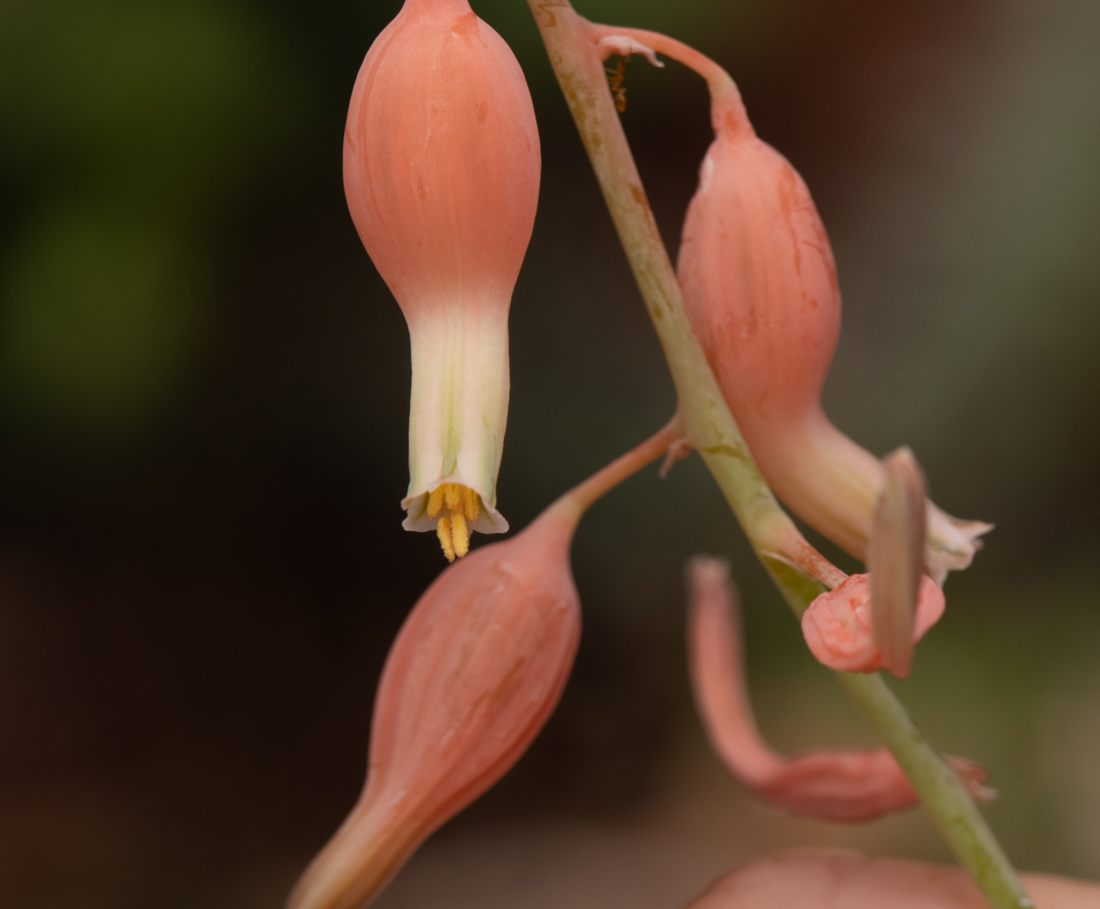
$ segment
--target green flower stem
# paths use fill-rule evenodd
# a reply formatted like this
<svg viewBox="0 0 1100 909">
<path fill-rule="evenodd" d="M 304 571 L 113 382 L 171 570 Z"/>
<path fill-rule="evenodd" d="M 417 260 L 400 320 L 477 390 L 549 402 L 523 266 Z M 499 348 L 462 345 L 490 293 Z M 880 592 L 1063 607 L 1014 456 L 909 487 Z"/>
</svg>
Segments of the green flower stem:
<svg viewBox="0 0 1100 909">
<path fill-rule="evenodd" d="M 689 320 L 670 259 L 660 237 L 608 86 L 595 31 L 565 0 L 528 0 L 560 85 L 572 113 L 665 354 L 678 395 L 679 413 L 688 442 L 700 453 L 769 573 L 798 616 L 825 586 L 835 587 L 845 576 L 810 546 L 778 503 L 758 469 L 727 406 Z M 1033 906 L 987 825 L 956 776 L 921 733 L 905 709 L 878 674 L 866 676 L 838 673 L 841 682 L 877 735 L 899 762 L 945 840 L 995 909 L 1026 909 Z"/>
</svg>

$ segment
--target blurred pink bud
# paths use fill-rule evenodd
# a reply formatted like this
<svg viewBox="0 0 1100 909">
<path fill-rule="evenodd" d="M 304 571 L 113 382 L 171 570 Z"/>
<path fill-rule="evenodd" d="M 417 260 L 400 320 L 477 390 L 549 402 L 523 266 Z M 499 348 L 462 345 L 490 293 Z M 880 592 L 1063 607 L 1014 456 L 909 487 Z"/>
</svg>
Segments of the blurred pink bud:
<svg viewBox="0 0 1100 909">
<path fill-rule="evenodd" d="M 496 509 L 496 484 L 505 430 L 509 389 L 507 321 L 512 292 L 533 228 L 540 174 L 540 148 L 532 103 L 521 68 L 506 43 L 461 0 L 407 0 L 398 16 L 375 40 L 358 75 L 351 99 L 344 144 L 344 181 L 350 212 L 366 249 L 403 310 L 410 330 L 413 368 L 410 419 L 410 485 L 402 506 L 408 510 L 405 529 L 437 531 L 449 559 L 466 554 L 469 531 L 503 532 L 508 525 Z"/>
<path fill-rule="evenodd" d="M 817 660 L 827 667 L 840 671 L 869 673 L 884 668 L 883 656 L 872 626 L 871 602 L 872 574 L 858 574 L 851 576 L 838 587 L 817 597 L 803 615 L 802 628 L 807 645 Z M 918 642 L 941 617 L 945 607 L 945 599 L 941 589 L 928 576 L 922 576 L 912 629 L 912 644 Z"/>
<path fill-rule="evenodd" d="M 725 562 L 697 556 L 688 564 L 689 608 L 689 661 L 695 700 L 712 745 L 736 779 L 763 799 L 792 813 L 843 823 L 863 821 L 915 805 L 918 797 L 891 754 L 883 748 L 866 751 L 811 751 L 790 759 L 777 753 L 762 739 L 755 725 L 746 687 L 736 599 Z M 947 758 L 974 798 L 989 800 L 993 793 L 982 786 L 988 775 L 983 768 L 965 759 Z"/>
<path fill-rule="evenodd" d="M 963 869 L 895 859 L 869 860 L 852 851 L 807 849 L 787 851 L 757 859 L 716 882 L 704 895 L 690 904 L 689 909 L 858 909 L 988 909 L 988 904 Z M 1019 877 L 1035 904 L 1045 909 L 1092 909 L 1100 904 L 1100 884 L 1040 874 L 1024 874 Z"/>
<path fill-rule="evenodd" d="M 840 328 L 840 295 L 829 241 L 810 194 L 797 171 L 777 152 L 757 138 L 734 86 L 727 79 L 711 110 L 716 136 L 702 164 L 699 186 L 686 215 L 677 271 L 689 314 L 729 406 L 765 478 L 779 496 L 801 518 L 851 554 L 864 560 L 875 505 L 884 482 L 881 462 L 836 429 L 821 410 L 820 397 Z M 988 524 L 958 521 L 929 503 L 925 565 L 939 582 L 948 571 L 967 567 Z"/>
<path fill-rule="evenodd" d="M 515 538 L 481 548 L 444 571 L 419 600 L 403 626 L 388 657 L 376 696 L 366 786 L 352 813 L 302 877 L 290 899 L 288 909 L 358 909 L 375 896 L 427 836 L 494 784 L 523 754 L 554 709 L 571 669 L 580 634 L 579 602 L 569 566 L 568 551 L 580 510 L 560 501 Z"/>
</svg>

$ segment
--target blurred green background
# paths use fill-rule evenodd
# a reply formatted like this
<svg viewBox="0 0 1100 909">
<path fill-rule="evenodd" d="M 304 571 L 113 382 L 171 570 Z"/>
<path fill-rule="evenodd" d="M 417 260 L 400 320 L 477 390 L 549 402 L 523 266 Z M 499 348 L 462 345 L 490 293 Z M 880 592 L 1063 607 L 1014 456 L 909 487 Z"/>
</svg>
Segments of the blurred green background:
<svg viewBox="0 0 1100 909">
<path fill-rule="evenodd" d="M 353 79 L 371 40 L 400 7 L 398 1 L 8 0 L 0 8 L 0 902 L 17 909 L 278 908 L 293 880 L 351 807 L 362 781 L 372 695 L 386 650 L 406 611 L 444 564 L 432 536 L 402 533 L 409 365 L 405 323 L 356 238 L 342 195 L 342 126 Z M 935 500 L 952 513 L 998 524 L 972 569 L 950 579 L 947 617 L 921 646 L 913 678 L 896 686 L 939 746 L 986 763 L 1002 796 L 986 813 L 1020 866 L 1100 878 L 1100 478 L 1100 254 L 1100 6 L 1090 0 L 932 0 L 918 5 L 846 0 L 581 0 L 589 18 L 668 31 L 715 57 L 738 79 L 759 134 L 793 160 L 811 187 L 835 245 L 846 323 L 825 398 L 839 426 L 877 454 L 909 442 L 927 469 Z M 698 550 L 729 556 L 744 594 L 752 688 L 763 731 L 781 749 L 870 742 L 830 675 L 811 662 L 795 624 L 757 566 L 700 462 L 690 458 L 661 483 L 651 470 L 613 493 L 582 524 L 573 557 L 587 622 L 576 669 L 560 708 L 527 756 L 495 790 L 439 833 L 394 882 L 379 907 L 676 907 L 746 857 L 783 846 L 829 844 L 936 860 L 949 858 L 919 811 L 852 829 L 789 819 L 746 798 L 708 753 L 690 701 L 684 668 L 682 562 Z M 513 390 L 499 507 L 520 528 L 557 494 L 659 427 L 674 401 L 658 348 L 523 0 L 479 0 L 474 9 L 512 44 L 529 78 L 542 131 L 544 170 L 539 220 L 513 303 Z M 672 249 L 710 136 L 703 84 L 675 65 L 656 72 L 637 60 L 628 67 L 626 125 L 661 226 Z"/>
</svg>

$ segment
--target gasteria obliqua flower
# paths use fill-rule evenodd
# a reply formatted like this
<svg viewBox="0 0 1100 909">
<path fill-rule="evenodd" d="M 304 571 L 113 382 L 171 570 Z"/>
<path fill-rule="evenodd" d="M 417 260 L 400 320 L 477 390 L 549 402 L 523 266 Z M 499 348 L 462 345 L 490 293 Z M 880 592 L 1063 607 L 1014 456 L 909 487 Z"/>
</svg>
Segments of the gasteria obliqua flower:
<svg viewBox="0 0 1100 909">
<path fill-rule="evenodd" d="M 406 0 L 398 16 L 375 40 L 364 61 L 353 90 L 344 142 L 344 182 L 350 211 L 364 245 L 404 312 L 411 336 L 410 485 L 404 501 L 406 530 L 436 530 L 449 560 L 466 554 L 470 530 L 496 534 L 508 528 L 496 507 L 497 483 L 509 399 L 508 314 L 513 289 L 532 232 L 540 174 L 540 147 L 531 99 L 522 71 L 506 43 L 461 0 Z"/>
<path fill-rule="evenodd" d="M 830 243 L 806 185 L 784 157 L 756 137 L 735 87 L 727 78 L 717 93 L 712 77 L 713 120 L 716 137 L 702 164 L 699 186 L 686 215 L 677 273 L 690 316 L 732 412 L 764 476 L 782 500 L 805 521 L 853 555 L 864 560 L 873 512 L 884 480 L 882 463 L 835 428 L 821 409 L 820 394 L 836 345 L 840 324 L 840 298 Z M 925 566 L 939 583 L 948 571 L 967 567 L 988 524 L 956 520 L 928 502 Z"/>
<path fill-rule="evenodd" d="M 554 709 L 571 669 L 580 634 L 580 606 L 569 563 L 569 550 L 574 531 L 585 510 L 603 493 L 663 453 L 682 432 L 676 421 L 559 499 L 517 537 L 483 547 L 446 569 L 415 604 L 388 656 L 376 696 L 365 788 L 351 814 L 303 875 L 290 898 L 287 909 L 359 909 L 373 897 L 430 834 L 493 785 L 522 756 Z"/>
<path fill-rule="evenodd" d="M 689 665 L 696 704 L 713 747 L 735 778 L 760 798 L 791 813 L 836 822 L 862 822 L 916 804 L 918 796 L 892 755 L 884 748 L 858 751 L 812 750 L 790 758 L 777 753 L 759 736 L 746 686 L 736 594 L 723 561 L 696 556 L 688 565 L 689 610 L 688 631 Z M 965 758 L 950 757 L 946 759 L 975 799 L 987 801 L 993 793 L 982 785 L 988 776 L 984 768 Z M 930 580 L 925 579 L 934 590 L 940 591 Z"/>
<path fill-rule="evenodd" d="M 482 548 L 445 570 L 418 601 L 402 628 L 387 659 L 376 698 L 366 784 L 360 800 L 337 833 L 310 866 L 292 894 L 288 909 L 358 909 L 371 899 L 430 834 L 495 783 L 526 750 L 554 708 L 567 679 L 581 634 L 579 602 L 568 563 L 568 550 L 578 514 L 554 506 L 515 538 Z"/>
</svg>

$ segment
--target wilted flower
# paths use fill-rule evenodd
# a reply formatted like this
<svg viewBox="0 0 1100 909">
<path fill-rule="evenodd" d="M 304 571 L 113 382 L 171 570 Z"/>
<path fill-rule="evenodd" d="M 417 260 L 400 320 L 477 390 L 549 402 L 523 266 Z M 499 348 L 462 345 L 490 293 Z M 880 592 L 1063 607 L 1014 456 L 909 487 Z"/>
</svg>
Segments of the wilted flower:
<svg viewBox="0 0 1100 909">
<path fill-rule="evenodd" d="M 809 524 L 859 559 L 864 559 L 875 505 L 883 484 L 882 463 L 835 428 L 821 410 L 820 395 L 839 334 L 840 298 L 829 241 L 808 190 L 796 170 L 777 152 L 756 137 L 732 80 L 719 81 L 708 69 L 712 92 L 712 116 L 716 137 L 702 164 L 699 186 L 686 215 L 677 271 L 689 314 L 731 410 L 765 478 L 781 499 Z M 954 520 L 929 502 L 925 566 L 941 582 L 947 571 L 967 567 L 988 524 Z"/>
<path fill-rule="evenodd" d="M 411 335 L 410 485 L 402 506 L 407 509 L 406 530 L 436 530 L 449 560 L 467 554 L 470 530 L 493 534 L 508 529 L 496 508 L 497 482 L 509 399 L 508 314 L 512 292 L 533 228 L 540 172 L 540 148 L 532 103 L 521 68 L 506 43 L 461 0 L 406 0 L 401 12 L 376 39 L 366 57 L 353 89 L 344 142 L 344 181 L 350 211 L 366 249 L 403 310 Z"/>
<path fill-rule="evenodd" d="M 755 725 L 746 687 L 736 599 L 725 562 L 697 556 L 688 565 L 689 611 L 688 631 L 689 663 L 696 703 L 713 747 L 736 779 L 761 798 L 792 813 L 826 820 L 849 822 L 862 821 L 915 805 L 918 796 L 891 754 L 885 748 L 861 751 L 811 751 L 791 758 L 778 754 L 763 740 Z M 984 768 L 964 758 L 946 758 L 975 799 L 988 800 L 993 793 L 982 785 L 988 776 Z"/>
</svg>

